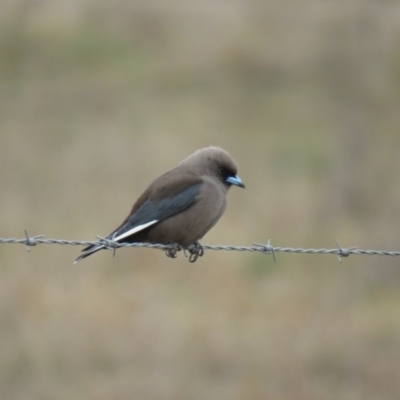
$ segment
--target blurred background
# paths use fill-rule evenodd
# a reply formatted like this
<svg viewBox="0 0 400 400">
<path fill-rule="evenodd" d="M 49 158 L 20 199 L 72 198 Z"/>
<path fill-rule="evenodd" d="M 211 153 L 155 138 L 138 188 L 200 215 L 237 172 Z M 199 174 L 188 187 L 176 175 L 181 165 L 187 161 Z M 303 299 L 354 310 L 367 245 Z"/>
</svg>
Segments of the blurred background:
<svg viewBox="0 0 400 400">
<path fill-rule="evenodd" d="M 228 208 L 220 223 L 203 240 L 204 244 L 249 245 L 271 239 L 275 246 L 335 248 L 335 237 L 346 247 L 399 251 L 400 157 L 400 2 L 378 0 L 267 0 L 200 1 L 2 0 L 0 6 L 0 159 L 1 166 L 0 237 L 23 237 L 23 231 L 58 239 L 95 240 L 96 235 L 106 235 L 120 223 L 150 181 L 202 146 L 219 145 L 234 155 L 247 190 L 231 189 Z M 147 249 L 119 249 L 114 259 L 111 252 L 101 252 L 73 266 L 81 247 L 52 245 L 32 248 L 29 254 L 22 245 L 0 245 L 0 399 L 275 399 L 344 399 L 398 399 L 400 388 L 400 260 L 388 257 L 350 256 L 340 264 L 336 256 L 277 254 L 278 264 L 262 253 L 208 252 L 192 266 L 182 254 L 170 260 L 160 251 Z"/>
</svg>

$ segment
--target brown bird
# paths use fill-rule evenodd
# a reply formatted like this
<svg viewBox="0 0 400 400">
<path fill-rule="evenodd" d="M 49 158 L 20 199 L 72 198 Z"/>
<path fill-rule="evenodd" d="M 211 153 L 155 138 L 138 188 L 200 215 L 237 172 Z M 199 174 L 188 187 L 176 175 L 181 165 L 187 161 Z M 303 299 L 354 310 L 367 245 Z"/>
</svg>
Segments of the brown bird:
<svg viewBox="0 0 400 400">
<path fill-rule="evenodd" d="M 203 255 L 203 249 L 198 242 L 217 222 L 225 211 L 226 205 L 226 196 L 231 184 L 244 188 L 244 184 L 237 174 L 237 166 L 232 157 L 224 150 L 218 147 L 208 147 L 196 151 L 173 168 L 153 181 L 135 203 L 130 213 L 120 226 L 111 233 L 106 239 L 113 240 L 120 243 L 130 243 L 143 242 L 176 246 L 167 251 L 167 255 L 174 257 L 176 253 L 181 247 L 190 249 L 191 256 L 190 261 L 195 261 L 199 255 Z M 84 258 L 104 248 L 106 245 L 91 245 L 82 250 L 83 254 L 76 259 L 75 263 Z"/>
</svg>

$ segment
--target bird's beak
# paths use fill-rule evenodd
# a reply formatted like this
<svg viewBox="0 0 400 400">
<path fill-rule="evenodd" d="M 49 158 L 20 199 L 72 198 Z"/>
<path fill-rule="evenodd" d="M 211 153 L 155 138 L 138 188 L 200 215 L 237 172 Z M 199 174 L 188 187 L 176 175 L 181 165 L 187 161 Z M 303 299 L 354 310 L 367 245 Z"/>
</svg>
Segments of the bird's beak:
<svg viewBox="0 0 400 400">
<path fill-rule="evenodd" d="M 226 179 L 226 182 L 232 185 L 239 186 L 237 187 L 245 188 L 245 185 L 239 176 L 235 175 L 237 176 L 231 176 Z"/>
</svg>

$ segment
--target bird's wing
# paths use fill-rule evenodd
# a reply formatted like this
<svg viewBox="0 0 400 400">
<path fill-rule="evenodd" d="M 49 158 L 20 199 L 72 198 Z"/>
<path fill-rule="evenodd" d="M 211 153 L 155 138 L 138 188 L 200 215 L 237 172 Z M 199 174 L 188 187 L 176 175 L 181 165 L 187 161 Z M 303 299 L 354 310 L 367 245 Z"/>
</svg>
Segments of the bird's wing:
<svg viewBox="0 0 400 400">
<path fill-rule="evenodd" d="M 117 241 L 121 241 L 151 226 L 185 210 L 195 203 L 197 197 L 200 191 L 202 184 L 201 180 L 196 179 L 194 182 L 190 182 L 190 186 L 188 186 L 183 190 L 178 191 L 175 189 L 182 185 L 171 182 L 163 188 L 170 189 L 167 191 L 164 190 L 166 197 L 160 198 L 159 194 L 150 196 L 135 212 L 131 213 L 120 227 L 110 234 L 108 238 Z M 167 195 L 168 191 L 170 195 Z"/>
</svg>

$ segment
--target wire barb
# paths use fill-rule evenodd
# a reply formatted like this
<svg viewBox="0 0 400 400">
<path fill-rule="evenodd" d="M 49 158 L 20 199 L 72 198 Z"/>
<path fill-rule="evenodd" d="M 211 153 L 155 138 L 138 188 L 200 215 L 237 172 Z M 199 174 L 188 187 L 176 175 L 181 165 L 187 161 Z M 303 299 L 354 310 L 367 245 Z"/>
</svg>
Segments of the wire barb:
<svg viewBox="0 0 400 400">
<path fill-rule="evenodd" d="M 115 233 L 111 239 L 105 238 L 99 236 L 95 236 L 100 240 L 101 246 L 102 244 L 105 248 L 113 250 L 113 257 L 115 257 L 117 247 L 120 247 L 118 241 L 117 243 L 114 239 L 115 237 Z"/>
<path fill-rule="evenodd" d="M 29 253 L 30 251 L 30 247 L 36 246 L 38 244 L 36 240 L 42 238 L 46 236 L 44 235 L 39 235 L 31 237 L 28 234 L 27 229 L 24 230 L 24 231 L 26 239 L 26 249 Z"/>
<path fill-rule="evenodd" d="M 355 247 L 347 248 L 343 248 L 340 243 L 336 238 L 335 241 L 338 246 L 338 251 L 339 251 L 338 255 L 338 259 L 341 264 L 342 260 L 342 257 L 348 257 L 351 253 L 352 255 L 352 251 L 358 249 Z"/>
<path fill-rule="evenodd" d="M 268 244 L 252 243 L 262 248 L 262 252 L 265 254 L 272 254 L 273 259 L 275 264 L 277 264 L 277 258 L 276 260 L 275 250 L 271 243 L 271 239 L 269 239 L 267 243 Z"/>
</svg>

